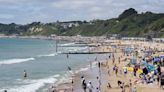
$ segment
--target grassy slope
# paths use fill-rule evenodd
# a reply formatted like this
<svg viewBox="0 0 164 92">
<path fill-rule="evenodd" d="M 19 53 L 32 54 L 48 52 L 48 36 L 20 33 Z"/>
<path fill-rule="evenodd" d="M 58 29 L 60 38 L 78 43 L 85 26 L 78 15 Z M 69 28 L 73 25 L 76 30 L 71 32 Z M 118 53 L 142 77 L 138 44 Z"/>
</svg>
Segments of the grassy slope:
<svg viewBox="0 0 164 92">
<path fill-rule="evenodd" d="M 163 20 L 162 22 L 164 15 L 162 14 L 158 14 L 146 13 L 144 14 L 139 14 L 133 15 L 121 20 L 118 23 L 117 19 L 113 19 L 102 21 L 97 21 L 93 23 L 95 24 L 84 24 L 78 27 L 73 28 L 64 33 L 64 35 L 78 35 L 78 34 L 87 36 L 100 35 L 105 35 L 109 33 L 122 34 L 122 35 L 131 36 L 142 36 L 146 33 L 150 31 L 155 29 L 155 31 L 159 31 L 163 30 L 164 26 L 163 25 Z"/>
</svg>

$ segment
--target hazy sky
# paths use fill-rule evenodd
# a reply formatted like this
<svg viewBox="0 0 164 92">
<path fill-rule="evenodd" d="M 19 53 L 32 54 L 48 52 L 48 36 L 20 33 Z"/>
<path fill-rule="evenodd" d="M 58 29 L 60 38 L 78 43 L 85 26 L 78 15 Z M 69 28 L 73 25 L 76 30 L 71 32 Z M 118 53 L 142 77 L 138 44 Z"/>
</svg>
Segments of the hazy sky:
<svg viewBox="0 0 164 92">
<path fill-rule="evenodd" d="M 45 23 L 50 22 L 54 22 L 57 20 L 61 21 L 78 20 L 83 20 L 102 19 L 107 19 L 111 18 L 116 17 L 123 11 L 131 7 L 136 9 L 137 11 L 141 12 L 150 11 L 158 13 L 164 13 L 164 0 L 0 0 L 0 23 L 9 23 L 13 22 L 17 23 L 22 24 L 30 23 L 36 21 L 40 21 Z"/>
</svg>

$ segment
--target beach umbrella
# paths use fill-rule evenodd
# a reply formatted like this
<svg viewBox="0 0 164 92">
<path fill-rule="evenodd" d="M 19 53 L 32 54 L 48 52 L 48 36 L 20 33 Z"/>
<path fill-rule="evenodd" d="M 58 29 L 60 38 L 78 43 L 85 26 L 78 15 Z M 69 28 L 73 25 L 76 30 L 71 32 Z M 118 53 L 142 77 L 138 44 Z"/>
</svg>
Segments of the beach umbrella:
<svg viewBox="0 0 164 92">
<path fill-rule="evenodd" d="M 143 71 L 142 69 L 138 69 L 137 72 L 138 73 L 140 74 L 144 72 Z"/>
<path fill-rule="evenodd" d="M 127 67 L 127 70 L 132 72 L 134 69 L 133 67 Z"/>
</svg>

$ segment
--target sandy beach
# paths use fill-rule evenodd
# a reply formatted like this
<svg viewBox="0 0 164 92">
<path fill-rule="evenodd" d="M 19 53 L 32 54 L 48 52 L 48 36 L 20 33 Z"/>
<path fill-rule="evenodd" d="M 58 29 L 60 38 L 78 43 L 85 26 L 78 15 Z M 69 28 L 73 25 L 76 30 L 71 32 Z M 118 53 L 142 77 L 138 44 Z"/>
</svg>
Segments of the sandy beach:
<svg viewBox="0 0 164 92">
<path fill-rule="evenodd" d="M 88 71 L 84 71 L 77 73 L 75 73 L 73 77 L 73 85 L 72 83 L 68 83 L 62 84 L 55 88 L 59 91 L 58 92 L 84 92 L 81 85 L 81 76 L 84 76 L 87 83 L 90 81 L 92 82 L 93 88 L 93 92 L 97 92 L 95 88 L 99 87 L 99 80 L 97 79 L 97 75 L 100 79 L 101 78 L 101 92 L 122 92 L 122 89 L 118 87 L 117 81 L 119 80 L 122 82 L 124 82 L 125 88 L 125 92 L 132 92 L 131 89 L 136 88 L 137 91 L 135 92 L 164 92 L 164 90 L 160 88 L 160 86 L 156 83 L 158 82 L 154 82 L 150 84 L 140 83 L 139 74 L 138 72 L 136 77 L 132 75 L 134 74 L 130 71 L 129 70 L 126 76 L 123 73 L 123 67 L 125 67 L 129 62 L 131 58 L 134 58 L 134 54 L 124 55 L 125 54 L 121 51 L 127 46 L 129 46 L 140 49 L 152 48 L 160 50 L 163 50 L 164 44 L 160 43 L 147 42 L 137 41 L 130 41 L 113 40 L 109 41 L 111 42 L 110 46 L 101 45 L 94 50 L 108 52 L 112 52 L 112 55 L 114 55 L 114 64 L 113 61 L 113 57 L 111 56 L 108 58 L 102 61 L 100 61 L 97 59 L 96 63 L 95 67 L 93 67 L 87 70 Z M 143 58 L 144 54 L 143 52 L 139 52 L 137 59 L 137 62 L 140 62 Z M 118 73 L 116 76 L 115 71 L 113 71 L 113 67 L 116 65 L 118 68 Z M 101 62 L 101 67 L 100 69 L 101 73 L 101 77 L 100 74 L 99 73 L 98 62 Z M 164 55 L 164 52 L 158 52 L 155 54 L 160 55 Z M 132 85 L 130 88 L 129 85 L 129 80 L 131 80 Z M 111 88 L 108 87 L 108 83 L 110 83 Z M 116 47 L 117 48 L 113 48 L 114 44 Z M 162 69 L 164 68 L 162 67 L 161 67 Z M 120 58 L 120 63 L 119 61 Z M 73 87 L 73 91 L 72 90 Z"/>
</svg>

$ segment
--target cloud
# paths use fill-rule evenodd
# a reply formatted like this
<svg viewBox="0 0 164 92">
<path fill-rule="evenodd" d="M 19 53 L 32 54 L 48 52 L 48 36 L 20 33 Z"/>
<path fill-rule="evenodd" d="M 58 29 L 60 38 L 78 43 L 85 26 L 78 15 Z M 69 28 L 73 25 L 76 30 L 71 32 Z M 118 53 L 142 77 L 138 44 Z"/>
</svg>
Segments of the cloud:
<svg viewBox="0 0 164 92">
<path fill-rule="evenodd" d="M 122 12 L 126 9 L 131 8 L 131 7 L 136 9 L 137 11 L 141 12 L 150 11 L 160 13 L 160 12 L 164 12 L 164 4 L 163 0 L 115 0 L 0 0 L 0 21 L 4 23 L 9 23 L 14 22 L 24 24 L 29 23 L 34 21 L 49 22 L 53 22 L 57 20 L 61 21 L 78 20 L 89 20 L 98 18 L 101 19 L 107 19 L 116 17 Z"/>
<path fill-rule="evenodd" d="M 52 2 L 52 7 L 63 9 L 75 9 L 88 8 L 86 7 L 91 6 L 95 4 L 95 2 L 94 1 L 96 0 L 94 0 L 61 0 L 57 1 L 53 3 Z"/>
</svg>

